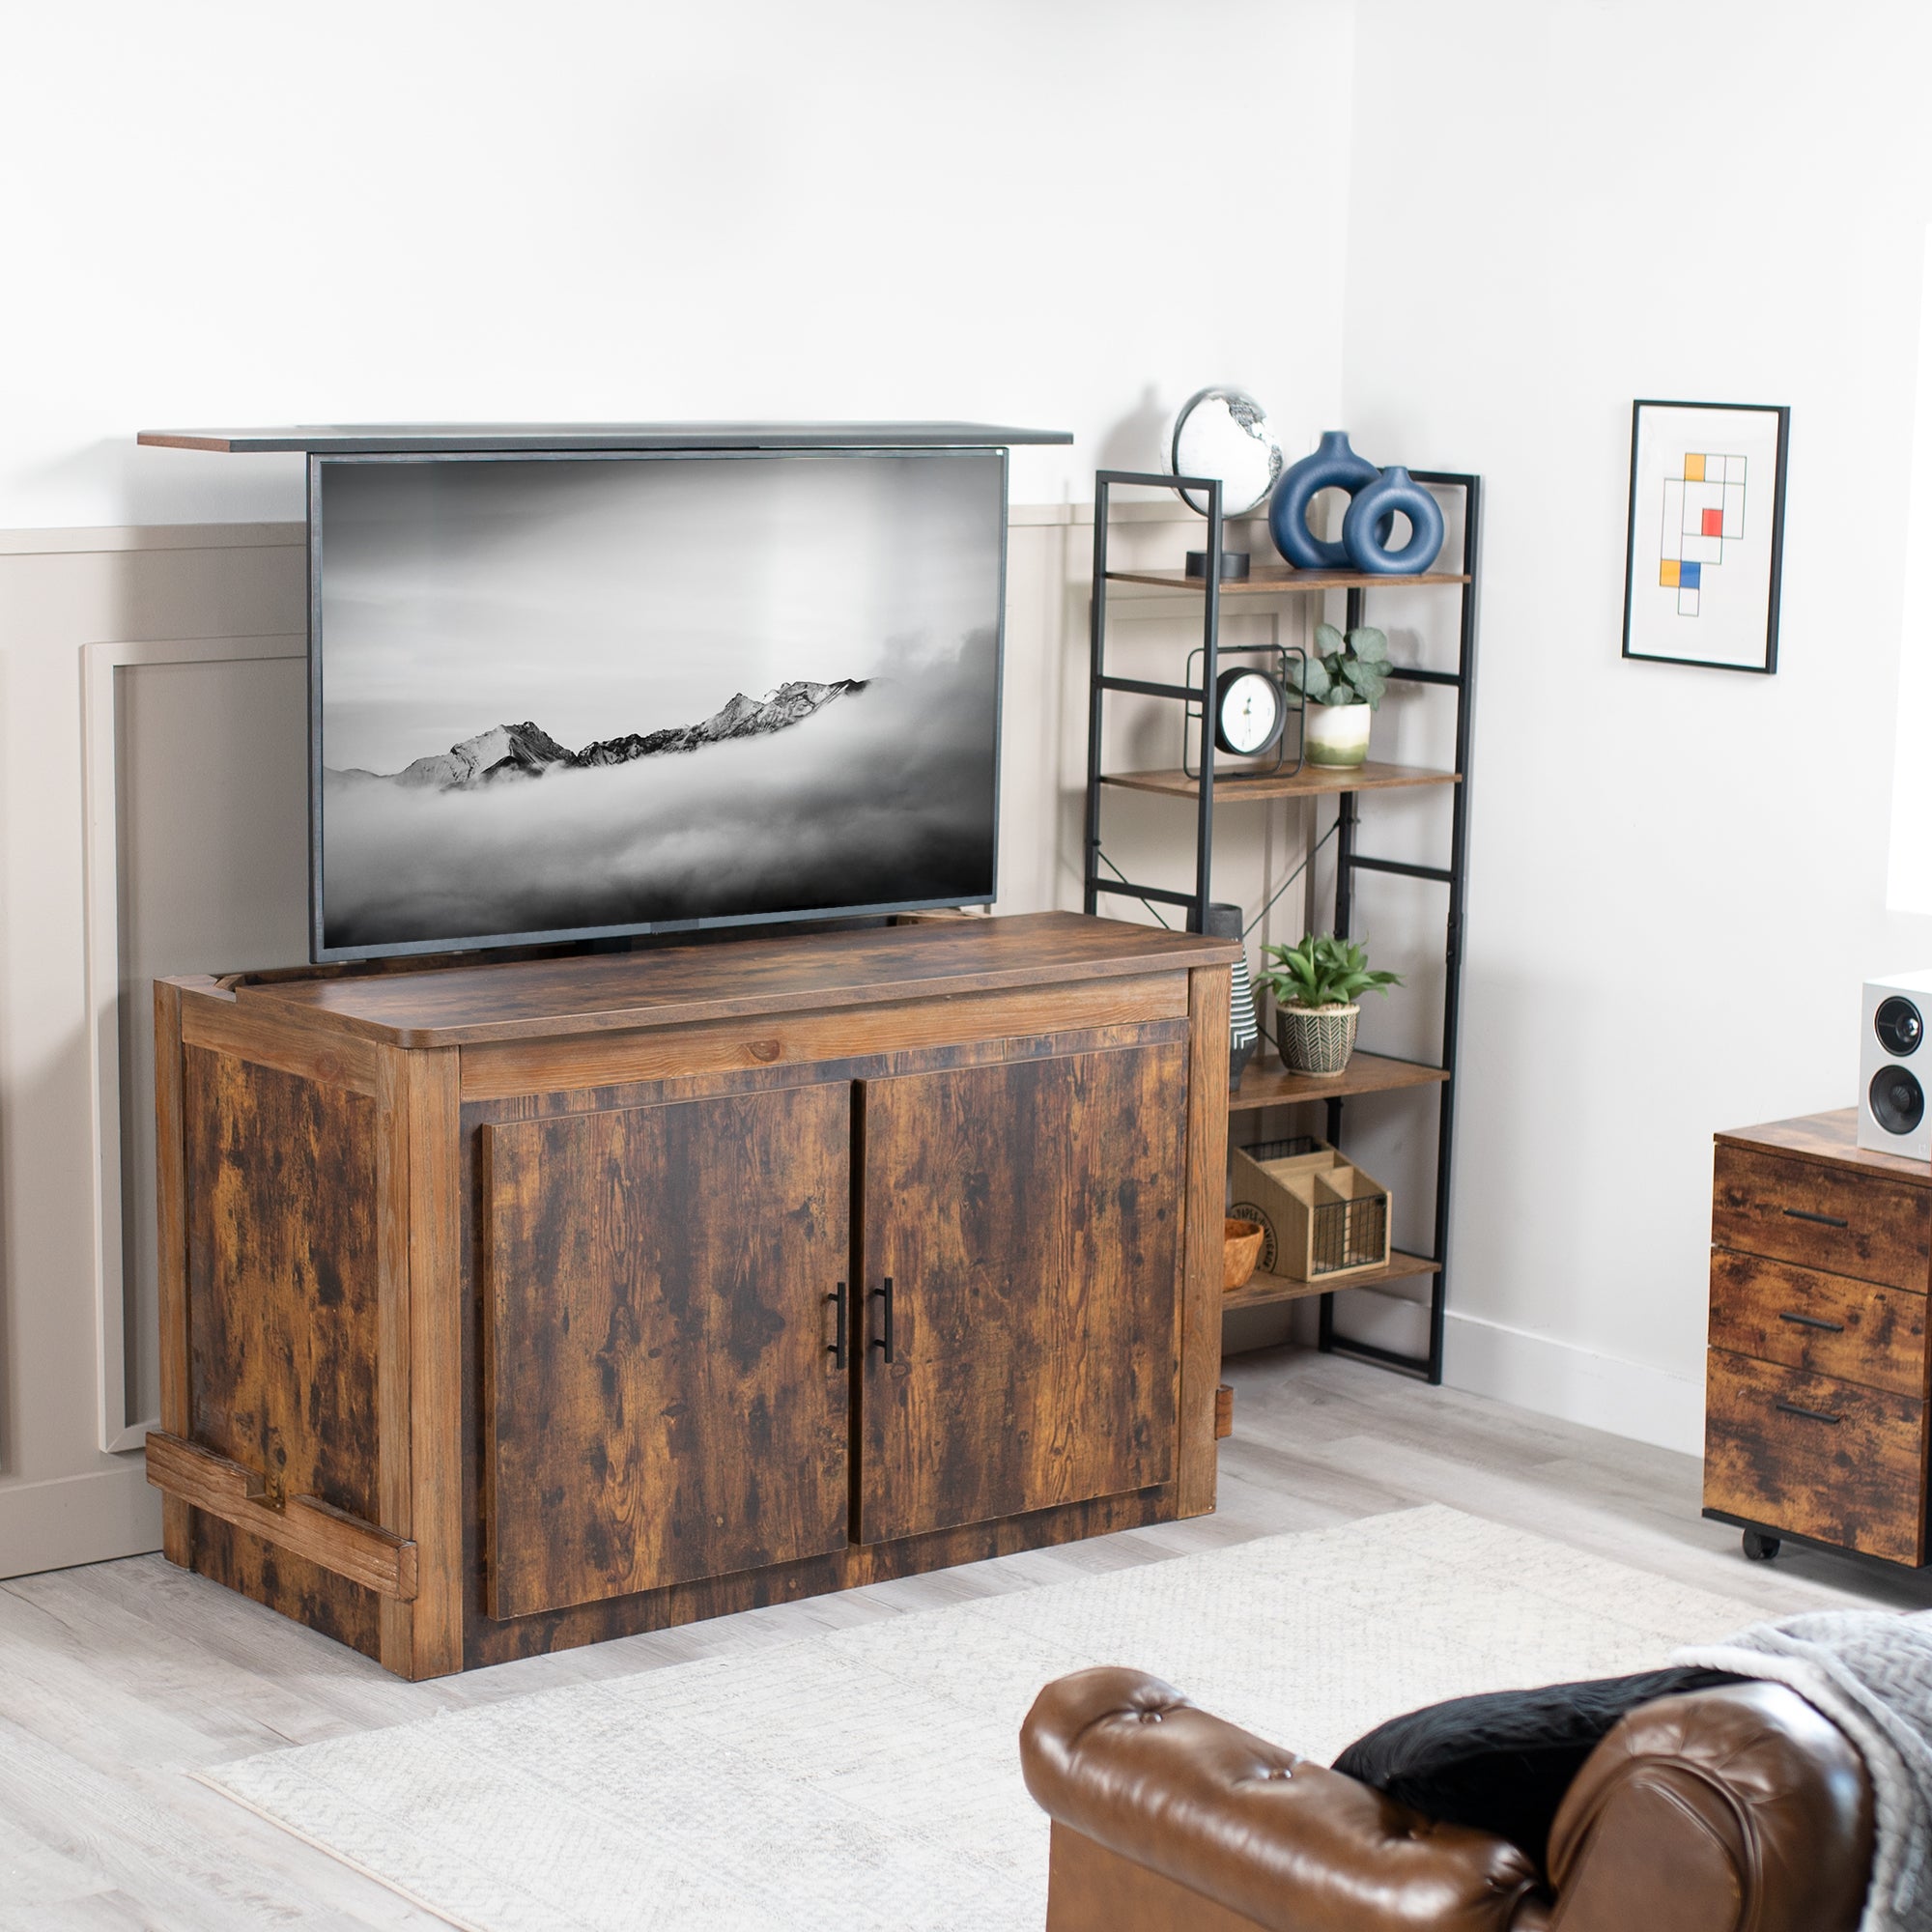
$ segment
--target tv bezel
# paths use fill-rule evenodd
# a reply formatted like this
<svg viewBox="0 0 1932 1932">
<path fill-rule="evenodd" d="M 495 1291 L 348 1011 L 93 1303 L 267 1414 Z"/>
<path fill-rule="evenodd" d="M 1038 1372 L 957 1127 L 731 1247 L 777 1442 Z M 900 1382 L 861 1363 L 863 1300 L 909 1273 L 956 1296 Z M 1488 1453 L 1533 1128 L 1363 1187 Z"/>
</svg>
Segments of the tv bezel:
<svg viewBox="0 0 1932 1932">
<path fill-rule="evenodd" d="M 882 917 L 905 913 L 994 904 L 998 896 L 1008 556 L 1009 458 L 1007 446 L 971 442 L 907 445 L 884 441 L 874 444 L 837 443 L 760 448 L 687 447 L 516 449 L 309 453 L 306 459 L 308 782 L 308 892 L 311 963 L 322 964 L 594 942 L 736 928 Z M 992 455 L 999 464 L 998 601 L 994 670 L 992 871 L 986 894 L 770 912 L 331 947 L 326 944 L 323 896 L 322 481 L 324 466 L 521 462 L 777 462 L 834 459 L 949 458 Z"/>
</svg>

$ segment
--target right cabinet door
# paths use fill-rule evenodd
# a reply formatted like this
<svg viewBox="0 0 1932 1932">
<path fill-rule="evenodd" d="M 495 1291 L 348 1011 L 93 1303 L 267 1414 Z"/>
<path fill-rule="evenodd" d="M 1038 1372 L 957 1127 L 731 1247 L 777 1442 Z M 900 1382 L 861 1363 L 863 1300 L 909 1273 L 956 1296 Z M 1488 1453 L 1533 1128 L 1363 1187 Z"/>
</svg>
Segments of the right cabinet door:
<svg viewBox="0 0 1932 1932">
<path fill-rule="evenodd" d="M 1178 1042 L 1063 1054 L 865 1083 L 863 1101 L 864 1350 L 859 1538 L 875 1543 L 1162 1484 L 1173 1478 L 1178 1430 L 1178 1303 L 1185 1105 L 1185 1046 Z"/>
</svg>

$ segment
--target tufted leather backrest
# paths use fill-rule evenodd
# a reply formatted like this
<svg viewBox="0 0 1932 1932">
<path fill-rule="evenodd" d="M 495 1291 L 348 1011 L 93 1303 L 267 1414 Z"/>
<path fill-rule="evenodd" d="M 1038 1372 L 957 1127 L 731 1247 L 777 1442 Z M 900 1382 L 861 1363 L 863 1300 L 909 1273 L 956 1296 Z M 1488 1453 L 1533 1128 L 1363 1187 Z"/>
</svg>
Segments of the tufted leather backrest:
<svg viewBox="0 0 1932 1932">
<path fill-rule="evenodd" d="M 1783 1685 L 1754 1682 L 1660 1699 L 1630 1714 L 1604 1739 L 1570 1788 L 1552 1829 L 1548 1862 L 1556 1899 L 1553 1932 L 1853 1932 L 1861 1917 L 1873 1850 L 1871 1785 L 1861 1758 L 1838 1727 Z"/>
</svg>

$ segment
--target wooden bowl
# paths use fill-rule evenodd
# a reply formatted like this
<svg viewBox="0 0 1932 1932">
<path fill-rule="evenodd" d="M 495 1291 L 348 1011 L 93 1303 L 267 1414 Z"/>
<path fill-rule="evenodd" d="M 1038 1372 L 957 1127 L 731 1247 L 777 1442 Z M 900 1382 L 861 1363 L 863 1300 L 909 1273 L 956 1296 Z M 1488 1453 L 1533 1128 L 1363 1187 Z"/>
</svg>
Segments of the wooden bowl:
<svg viewBox="0 0 1932 1932">
<path fill-rule="evenodd" d="M 1245 1286 L 1253 1275 L 1264 1241 L 1264 1229 L 1257 1222 L 1224 1217 L 1224 1262 L 1223 1284 L 1224 1292 L 1234 1291 Z"/>
</svg>

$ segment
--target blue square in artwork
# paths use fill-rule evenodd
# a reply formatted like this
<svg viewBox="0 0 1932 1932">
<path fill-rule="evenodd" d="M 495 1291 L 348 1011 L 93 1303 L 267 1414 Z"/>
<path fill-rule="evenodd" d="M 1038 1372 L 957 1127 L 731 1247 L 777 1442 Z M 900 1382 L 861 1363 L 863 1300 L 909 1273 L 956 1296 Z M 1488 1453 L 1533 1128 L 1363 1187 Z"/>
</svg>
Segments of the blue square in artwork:
<svg viewBox="0 0 1932 1932">
<path fill-rule="evenodd" d="M 1701 563 L 1686 561 L 1682 564 L 1680 570 L 1679 587 L 1683 589 L 1695 590 L 1699 589 L 1701 584 Z"/>
</svg>

